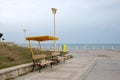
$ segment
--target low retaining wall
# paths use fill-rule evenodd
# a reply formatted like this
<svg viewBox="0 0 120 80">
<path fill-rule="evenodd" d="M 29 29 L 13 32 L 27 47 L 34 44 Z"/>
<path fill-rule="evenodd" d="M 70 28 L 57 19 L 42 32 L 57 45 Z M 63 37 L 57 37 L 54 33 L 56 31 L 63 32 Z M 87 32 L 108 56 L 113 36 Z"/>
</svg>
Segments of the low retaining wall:
<svg viewBox="0 0 120 80">
<path fill-rule="evenodd" d="M 1 69 L 0 72 L 0 80 L 14 80 L 15 77 L 22 75 L 31 71 L 32 69 L 32 63 L 26 63 L 28 64 L 24 64 L 12 67 L 4 69 Z"/>
<path fill-rule="evenodd" d="M 13 46 L 17 45 L 13 42 L 0 42 L 0 45 L 4 45 Z"/>
</svg>

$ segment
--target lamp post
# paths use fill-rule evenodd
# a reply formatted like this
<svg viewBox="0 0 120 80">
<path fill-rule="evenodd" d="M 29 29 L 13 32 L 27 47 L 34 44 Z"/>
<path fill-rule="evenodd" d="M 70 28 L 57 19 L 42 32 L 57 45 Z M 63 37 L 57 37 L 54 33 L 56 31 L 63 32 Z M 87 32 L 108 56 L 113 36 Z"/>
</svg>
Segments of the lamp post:
<svg viewBox="0 0 120 80">
<path fill-rule="evenodd" d="M 56 27 L 55 20 L 55 16 L 57 9 L 55 8 L 51 8 L 52 12 L 54 16 L 54 37 L 56 37 Z M 56 40 L 54 40 L 54 52 L 56 52 Z"/>
<path fill-rule="evenodd" d="M 28 30 L 24 29 L 23 28 L 24 36 L 24 46 L 27 47 L 26 44 L 26 31 Z"/>
</svg>

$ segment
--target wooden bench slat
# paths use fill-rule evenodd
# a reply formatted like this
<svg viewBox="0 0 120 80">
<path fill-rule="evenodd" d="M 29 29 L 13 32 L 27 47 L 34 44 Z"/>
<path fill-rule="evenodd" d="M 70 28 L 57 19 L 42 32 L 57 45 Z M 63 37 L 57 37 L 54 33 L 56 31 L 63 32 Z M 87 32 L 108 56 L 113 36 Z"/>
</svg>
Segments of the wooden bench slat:
<svg viewBox="0 0 120 80">
<path fill-rule="evenodd" d="M 38 65 L 39 67 L 39 73 L 42 67 L 43 66 L 49 64 L 51 64 L 51 69 L 52 67 L 52 62 L 54 61 L 50 60 L 46 60 L 46 56 L 47 58 L 46 54 L 42 54 L 38 55 L 34 55 L 32 56 L 33 60 L 33 71 L 34 69 L 34 65 Z M 39 62 L 39 60 L 40 60 L 40 61 Z"/>
<path fill-rule="evenodd" d="M 64 61 L 65 63 L 65 57 L 61 56 L 58 55 L 60 55 L 60 51 L 59 53 L 57 52 L 55 53 L 51 53 L 52 59 L 57 61 L 57 63 L 61 61 Z"/>
</svg>

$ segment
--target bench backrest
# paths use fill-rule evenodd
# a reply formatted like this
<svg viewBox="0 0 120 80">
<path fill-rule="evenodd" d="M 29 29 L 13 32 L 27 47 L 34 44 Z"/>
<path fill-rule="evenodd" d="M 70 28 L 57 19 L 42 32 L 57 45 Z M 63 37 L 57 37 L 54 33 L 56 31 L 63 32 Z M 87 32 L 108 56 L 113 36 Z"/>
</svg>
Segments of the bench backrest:
<svg viewBox="0 0 120 80">
<path fill-rule="evenodd" d="M 44 59 L 47 57 L 46 54 L 40 54 L 38 55 L 32 55 L 33 60 L 37 60 Z"/>
<path fill-rule="evenodd" d="M 55 57 L 53 56 L 59 56 L 60 54 L 60 52 L 55 52 L 57 53 L 52 52 L 54 53 L 51 53 L 51 56 Z"/>
</svg>

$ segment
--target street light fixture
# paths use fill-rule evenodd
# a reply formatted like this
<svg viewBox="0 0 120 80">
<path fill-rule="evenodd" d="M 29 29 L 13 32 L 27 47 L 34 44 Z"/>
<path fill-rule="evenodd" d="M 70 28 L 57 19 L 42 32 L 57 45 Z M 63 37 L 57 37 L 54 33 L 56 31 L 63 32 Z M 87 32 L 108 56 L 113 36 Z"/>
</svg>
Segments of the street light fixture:
<svg viewBox="0 0 120 80">
<path fill-rule="evenodd" d="M 57 9 L 55 8 L 51 8 L 52 12 L 54 15 L 54 37 L 56 37 L 56 27 L 55 20 L 55 16 Z M 56 54 L 56 40 L 54 40 L 54 51 Z"/>
</svg>

